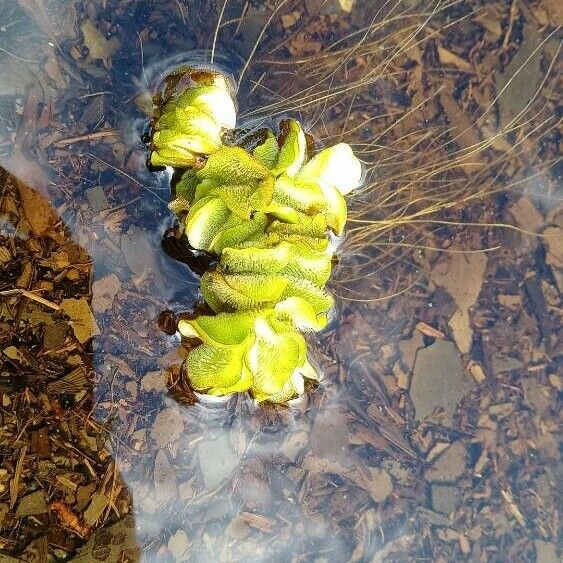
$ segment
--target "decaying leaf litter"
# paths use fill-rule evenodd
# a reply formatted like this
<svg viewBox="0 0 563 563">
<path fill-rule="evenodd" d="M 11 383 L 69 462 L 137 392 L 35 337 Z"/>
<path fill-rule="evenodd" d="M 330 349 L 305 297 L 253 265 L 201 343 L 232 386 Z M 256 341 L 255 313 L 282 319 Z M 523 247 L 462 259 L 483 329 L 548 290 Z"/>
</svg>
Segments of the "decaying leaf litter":
<svg viewBox="0 0 563 563">
<path fill-rule="evenodd" d="M 218 1 L 214 19 L 195 2 L 71 2 L 58 14 L 54 2 L 0 2 L 0 69 L 13 79 L 0 81 L 0 139 L 1 177 L 0 277 L 2 464 L 0 471 L 0 546 L 5 560 L 45 561 L 68 558 L 105 561 L 165 560 L 176 561 L 268 559 L 344 561 L 473 560 L 556 561 L 559 373 L 562 212 L 557 203 L 557 73 L 561 12 L 556 2 L 402 3 L 394 8 L 363 2 L 227 2 L 216 45 L 232 44 L 241 58 L 240 100 L 246 123 L 297 111 L 321 142 L 339 138 L 354 143 L 366 164 L 366 188 L 356 199 L 334 289 L 340 296 L 337 324 L 310 341 L 326 378 L 321 388 L 290 409 L 256 408 L 242 396 L 217 405 L 198 405 L 180 384 L 181 347 L 158 328 L 157 318 L 193 307 L 198 278 L 160 249 L 163 231 L 173 227 L 166 189 L 145 173 L 141 134 L 149 62 L 209 45 L 224 3 Z"/>
</svg>

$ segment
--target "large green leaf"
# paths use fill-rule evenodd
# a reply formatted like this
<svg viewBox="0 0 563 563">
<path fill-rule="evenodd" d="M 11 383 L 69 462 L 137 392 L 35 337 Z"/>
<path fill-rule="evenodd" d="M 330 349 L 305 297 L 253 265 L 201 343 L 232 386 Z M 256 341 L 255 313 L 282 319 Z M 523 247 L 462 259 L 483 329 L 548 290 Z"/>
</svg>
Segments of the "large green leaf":
<svg viewBox="0 0 563 563">
<path fill-rule="evenodd" d="M 199 182 L 198 178 L 197 178 L 195 169 L 189 169 L 184 172 L 179 181 L 175 184 L 174 189 L 175 196 L 191 203 L 194 201 L 196 189 Z"/>
<path fill-rule="evenodd" d="M 273 200 L 267 208 L 267 213 L 271 216 L 281 221 L 286 223 L 293 224 L 297 223 L 299 219 L 299 212 L 295 209 L 289 205 L 283 205 Z"/>
<path fill-rule="evenodd" d="M 331 268 L 331 256 L 325 253 L 313 251 L 303 244 L 292 244 L 284 241 L 270 248 L 258 248 L 254 247 L 237 249 L 233 248 L 224 249 L 221 258 L 221 266 L 223 271 L 231 273 L 281 274 L 304 278 L 320 286 L 324 285 L 330 276 Z"/>
<path fill-rule="evenodd" d="M 287 275 L 308 280 L 319 286 L 323 286 L 329 279 L 332 267 L 332 256 L 324 252 L 319 252 L 310 249 L 308 245 L 296 243 L 291 244 L 287 243 L 290 247 L 290 258 L 284 267 L 278 272 L 283 275 Z"/>
<path fill-rule="evenodd" d="M 156 166 L 172 166 L 182 168 L 189 168 L 195 164 L 195 154 L 209 154 L 218 150 L 221 144 L 221 139 L 218 137 L 206 137 L 195 135 L 188 135 L 171 130 L 155 131 L 152 139 L 153 151 L 151 154 L 151 163 Z"/>
<path fill-rule="evenodd" d="M 236 274 L 232 275 L 224 274 L 216 270 L 206 272 L 202 277 L 201 284 L 202 294 L 206 302 L 216 311 L 248 310 L 267 307 L 279 300 L 287 286 L 287 280 L 278 276 L 272 276 L 245 274 Z"/>
<path fill-rule="evenodd" d="M 198 173 L 199 179 L 211 179 L 216 181 L 220 184 L 227 185 L 237 184 L 242 185 L 251 185 L 259 182 L 267 177 L 270 173 L 257 159 L 240 147 L 223 146 L 209 157 L 206 164 Z"/>
<path fill-rule="evenodd" d="M 319 331 L 326 327 L 327 321 L 327 315 L 324 313 L 317 314 L 314 308 L 308 301 L 301 297 L 290 297 L 281 301 L 275 305 L 272 323 L 275 325 L 278 332 L 282 330 L 285 322 L 289 322 L 295 329 L 303 331 Z M 276 321 L 283 324 L 275 324 Z"/>
<path fill-rule="evenodd" d="M 246 185 L 226 184 L 214 188 L 212 193 L 221 199 L 230 210 L 242 220 L 249 220 L 252 214 L 253 210 L 250 200 L 250 198 L 255 189 L 254 185 Z"/>
<path fill-rule="evenodd" d="M 287 285 L 281 297 L 283 299 L 290 297 L 300 297 L 310 303 L 316 314 L 326 313 L 334 306 L 334 298 L 323 288 L 318 286 L 307 280 L 286 275 L 284 277 L 287 281 Z"/>
<path fill-rule="evenodd" d="M 326 238 L 327 234 L 327 226 L 326 217 L 320 213 L 312 216 L 299 212 L 295 223 L 291 223 L 274 220 L 268 227 L 268 232 L 273 233 L 277 233 L 283 237 L 294 235 L 304 235 L 316 238 Z"/>
<path fill-rule="evenodd" d="M 227 90 L 216 85 L 203 85 L 190 88 L 181 94 L 176 100 L 177 107 L 182 108 L 194 107 L 211 115 L 220 126 L 226 129 L 231 129 L 235 127 L 236 123 L 236 109 L 234 101 L 230 94 Z"/>
<path fill-rule="evenodd" d="M 179 332 L 185 337 L 195 337 L 199 338 L 211 346 L 228 346 L 241 344 L 249 338 L 253 329 L 256 317 L 256 312 L 236 312 L 232 313 L 220 313 L 214 316 L 206 315 L 201 315 L 194 319 L 185 320 L 181 320 L 178 325 Z"/>
<path fill-rule="evenodd" d="M 197 171 L 195 171 L 197 182 L 194 197 L 194 203 L 206 197 L 213 195 L 215 190 L 219 184 L 216 180 L 210 179 L 200 180 L 197 176 Z"/>
<path fill-rule="evenodd" d="M 234 273 L 275 274 L 284 268 L 288 263 L 292 254 L 292 250 L 291 245 L 283 242 L 271 248 L 257 248 L 253 247 L 241 249 L 229 248 L 224 249 L 221 258 L 221 267 L 225 272 Z"/>
<path fill-rule="evenodd" d="M 225 247 L 237 247 L 253 237 L 264 234 L 267 223 L 267 219 L 265 214 L 257 212 L 251 220 L 244 221 L 237 217 L 231 217 L 237 221 L 233 225 L 230 220 L 225 224 L 224 228 L 215 238 L 211 244 L 211 249 L 220 256 Z"/>
<path fill-rule="evenodd" d="M 187 374 L 194 389 L 202 391 L 208 390 L 229 388 L 240 382 L 243 372 L 243 358 L 246 350 L 244 346 L 216 347 L 204 343 L 191 350 L 188 355 L 186 362 Z M 243 382 L 248 387 L 239 390 L 247 390 L 253 381 L 248 379 Z"/>
<path fill-rule="evenodd" d="M 273 198 L 274 186 L 274 179 L 272 175 L 268 175 L 262 180 L 258 184 L 249 199 L 249 203 L 253 210 L 264 212 L 268 210 Z"/>
<path fill-rule="evenodd" d="M 346 203 L 341 193 L 334 187 L 327 185 L 321 185 L 328 204 L 325 214 L 328 226 L 338 235 L 342 235 L 346 223 L 347 215 L 347 208 Z"/>
<path fill-rule="evenodd" d="M 222 396 L 230 394 L 239 392 L 243 392 L 249 390 L 253 382 L 253 375 L 247 367 L 243 361 L 241 370 L 240 379 L 234 384 L 230 386 L 215 387 L 209 390 L 209 394 L 218 396 Z"/>
<path fill-rule="evenodd" d="M 155 131 L 164 131 L 168 130 L 179 133 L 192 136 L 199 136 L 212 139 L 220 138 L 221 128 L 212 116 L 194 107 L 189 107 L 185 109 L 179 109 L 173 102 L 166 105 L 163 112 L 155 123 L 154 127 Z"/>
<path fill-rule="evenodd" d="M 289 206 L 297 210 L 310 215 L 323 211 L 327 208 L 328 203 L 322 190 L 316 183 L 301 183 L 297 184 L 293 179 L 286 175 L 282 175 L 275 180 L 273 198 L 275 202 L 285 206 Z"/>
<path fill-rule="evenodd" d="M 299 344 L 292 337 L 277 334 L 266 320 L 258 318 L 255 324 L 255 342 L 248 350 L 245 357 L 246 364 L 252 373 L 254 380 L 252 387 L 253 391 L 261 394 L 272 395 L 280 392 L 298 365 L 300 354 Z"/>
<path fill-rule="evenodd" d="M 210 250 L 212 242 L 222 228 L 228 218 L 230 213 L 226 205 L 218 198 L 210 196 L 198 201 L 190 210 L 186 219 L 186 234 L 190 243 L 193 248 L 201 250 Z"/>
<path fill-rule="evenodd" d="M 261 144 L 255 147 L 253 154 L 266 168 L 270 169 L 274 167 L 278 159 L 279 153 L 279 146 L 276 138 L 272 132 L 268 131 L 266 140 Z"/>
</svg>

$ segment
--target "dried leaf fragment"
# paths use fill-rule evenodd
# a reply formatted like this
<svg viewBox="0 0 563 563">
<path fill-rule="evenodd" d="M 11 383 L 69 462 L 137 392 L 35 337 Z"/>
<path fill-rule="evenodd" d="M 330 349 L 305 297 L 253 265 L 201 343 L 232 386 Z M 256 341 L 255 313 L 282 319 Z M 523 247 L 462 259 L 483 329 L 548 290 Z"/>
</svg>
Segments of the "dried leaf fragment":
<svg viewBox="0 0 563 563">
<path fill-rule="evenodd" d="M 432 281 L 447 290 L 455 301 L 458 309 L 449 323 L 454 334 L 454 338 L 459 349 L 462 354 L 470 352 L 472 333 L 469 316 L 469 309 L 475 302 L 481 290 L 488 258 L 485 253 L 455 253 L 447 256 L 437 262 L 431 273 Z"/>
<path fill-rule="evenodd" d="M 76 299 L 70 298 L 62 300 L 61 308 L 70 318 L 70 323 L 76 337 L 80 343 L 84 343 L 93 337 L 100 334 L 98 326 L 88 303 L 85 298 Z"/>
<path fill-rule="evenodd" d="M 155 493 L 159 504 L 167 502 L 177 495 L 178 491 L 176 473 L 169 461 L 167 455 L 163 450 L 159 450 L 156 456 L 154 467 L 154 471 Z"/>
<path fill-rule="evenodd" d="M 172 408 L 168 408 L 158 413 L 151 432 L 151 436 L 159 448 L 176 441 L 180 436 L 184 429 L 183 419 L 178 409 Z"/>
<path fill-rule="evenodd" d="M 43 490 L 39 490 L 23 497 L 18 504 L 15 515 L 18 517 L 23 517 L 45 513 L 47 509 Z"/>
<path fill-rule="evenodd" d="M 118 277 L 112 273 L 98 280 L 94 281 L 92 288 L 93 299 L 92 300 L 92 307 L 95 313 L 102 313 L 108 311 L 112 306 L 116 295 L 121 288 L 121 283 Z"/>
<path fill-rule="evenodd" d="M 88 48 L 89 54 L 89 58 L 93 60 L 103 60 L 105 61 L 112 57 L 119 48 L 120 42 L 115 36 L 107 40 L 103 35 L 89 19 L 81 25 L 81 29 L 84 40 L 84 45 Z"/>
<path fill-rule="evenodd" d="M 90 525 L 94 525 L 100 518 L 106 509 L 109 505 L 110 499 L 105 495 L 101 493 L 95 493 L 92 497 L 91 501 L 88 507 L 84 513 L 84 520 Z"/>
<path fill-rule="evenodd" d="M 18 189 L 22 208 L 26 218 L 33 232 L 40 236 L 49 235 L 59 220 L 54 210 L 48 202 L 40 193 L 21 182 L 17 182 Z"/>
</svg>

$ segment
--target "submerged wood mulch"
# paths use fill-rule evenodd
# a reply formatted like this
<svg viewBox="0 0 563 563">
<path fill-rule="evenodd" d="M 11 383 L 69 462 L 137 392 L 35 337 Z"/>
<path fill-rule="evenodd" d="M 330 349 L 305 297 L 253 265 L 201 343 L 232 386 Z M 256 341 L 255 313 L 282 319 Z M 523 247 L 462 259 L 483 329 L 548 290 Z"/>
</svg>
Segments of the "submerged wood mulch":
<svg viewBox="0 0 563 563">
<path fill-rule="evenodd" d="M 196 2 L 68 2 L 62 15 L 54 2 L 0 1 L 0 71 L 12 80 L 0 80 L 0 277 L 0 561 L 388 561 L 558 561 L 558 551 L 560 366 L 563 211 L 557 199 L 559 129 L 552 127 L 560 102 L 551 66 L 557 53 L 562 12 L 555 0 L 475 3 L 437 11 L 416 41 L 404 43 L 433 6 L 406 1 L 403 9 L 419 15 L 363 37 L 374 15 L 371 1 L 228 2 L 219 39 L 249 57 L 273 9 L 279 8 L 249 65 L 241 112 L 252 112 L 251 100 L 272 104 L 327 73 L 339 80 L 355 81 L 397 47 L 402 55 L 390 61 L 381 80 L 338 99 L 312 106 L 308 115 L 319 137 L 336 138 L 344 128 L 353 142 L 379 140 L 382 194 L 354 200 L 353 217 L 375 218 L 397 210 L 385 198 L 410 182 L 418 186 L 433 164 L 427 157 L 466 158 L 433 178 L 439 190 L 424 195 L 424 201 L 443 200 L 457 186 L 484 187 L 483 196 L 455 209 L 439 209 L 435 217 L 447 223 L 410 231 L 408 225 L 391 230 L 386 241 L 376 234 L 349 240 L 351 261 L 344 253 L 333 291 L 342 296 L 333 328 L 311 338 L 311 351 L 326 375 L 323 385 L 290 408 L 257 407 L 242 395 L 223 403 L 197 404 L 180 383 L 182 348 L 164 329 L 197 300 L 197 276 L 161 250 L 162 234 L 173 226 L 165 180 L 146 171 L 140 137 L 145 120 L 141 64 L 209 45 L 216 20 Z M 331 54 L 335 42 L 353 34 L 362 39 L 341 66 Z M 407 146 L 415 155 L 409 170 L 388 155 Z M 529 128 L 494 135 L 517 115 Z M 288 82 L 285 61 L 297 63 Z M 398 296 L 377 302 L 368 299 L 394 293 Z M 541 94 L 527 107 L 543 77 Z M 473 149 L 488 138 L 486 150 Z M 491 105 L 487 119 L 477 119 Z"/>
</svg>

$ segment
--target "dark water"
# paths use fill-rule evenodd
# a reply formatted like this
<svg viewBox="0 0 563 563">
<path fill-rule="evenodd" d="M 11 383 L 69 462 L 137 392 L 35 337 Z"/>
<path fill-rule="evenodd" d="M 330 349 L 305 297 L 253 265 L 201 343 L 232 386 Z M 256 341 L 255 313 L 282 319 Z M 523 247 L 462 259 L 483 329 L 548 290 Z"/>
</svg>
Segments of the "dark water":
<svg viewBox="0 0 563 563">
<path fill-rule="evenodd" d="M 548 561 L 555 556 L 556 510 L 553 501 L 557 432 L 552 423 L 557 409 L 557 278 L 553 247 L 513 232 L 481 231 L 457 225 L 437 225 L 434 230 L 381 230 L 377 247 L 351 233 L 344 244 L 333 292 L 343 296 L 330 329 L 310 338 L 311 355 L 325 373 L 319 388 L 284 408 L 256 406 L 248 396 L 194 401 L 179 382 L 182 351 L 178 337 L 161 331 L 163 313 L 191 311 L 198 299 L 198 275 L 163 251 L 162 239 L 176 221 L 168 209 L 170 176 L 146 169 L 146 148 L 140 139 L 149 119 L 143 110 L 161 76 L 181 63 L 214 62 L 240 82 L 238 96 L 242 126 L 253 128 L 288 115 L 301 118 L 317 139 L 327 144 L 342 131 L 350 102 L 359 113 L 349 136 L 367 160 L 375 149 L 381 167 L 368 166 L 368 187 L 352 203 L 350 230 L 395 211 L 387 197 L 408 185 L 403 176 L 409 157 L 416 168 L 421 144 L 403 158 L 394 153 L 407 128 L 388 147 L 368 144 L 374 136 L 370 118 L 403 111 L 405 91 L 400 77 L 418 55 L 412 52 L 420 42 L 429 67 L 440 65 L 436 48 L 423 43 L 447 28 L 461 42 L 473 32 L 469 6 L 426 2 L 358 2 L 349 15 L 334 2 L 227 3 L 215 49 L 212 40 L 223 3 L 170 1 L 42 2 L 0 0 L 0 165 L 49 203 L 91 263 L 94 320 L 86 349 L 89 361 L 85 431 L 99 441 L 87 454 L 91 467 L 69 460 L 70 479 L 98 494 L 103 507 L 97 520 L 90 500 L 91 530 L 79 538 L 51 504 L 62 501 L 81 517 L 74 498 L 55 481 L 28 475 L 19 496 L 44 489 L 49 511 L 8 520 L 0 535 L 5 560 L 162 561 Z M 526 162 L 499 164 L 477 178 L 497 189 L 517 180 L 509 165 L 527 170 L 513 201 L 523 195 L 532 207 L 507 217 L 512 200 L 483 195 L 442 221 L 469 223 L 515 222 L 525 231 L 559 227 L 550 143 L 523 145 L 522 138 L 510 137 L 498 151 L 527 150 Z M 352 34 L 360 47 L 404 26 L 396 42 L 378 46 L 382 53 L 408 51 L 413 59 L 381 65 L 381 76 L 365 86 L 370 95 L 357 100 L 346 93 L 346 85 L 370 72 L 350 64 L 348 81 L 337 73 L 347 62 L 321 76 L 298 71 L 300 58 L 321 56 L 328 45 Z M 504 248 L 490 258 L 442 262 L 426 248 L 445 250 L 453 240 L 458 251 Z M 446 189 L 424 192 L 424 201 L 447 204 L 458 196 L 456 171 L 434 180 Z M 295 33 L 310 20 L 323 21 L 317 34 L 306 32 L 302 40 L 322 47 L 284 49 L 292 16 Z M 516 42 L 537 40 L 530 15 L 520 13 L 514 24 Z M 501 119 L 475 125 L 476 141 L 520 108 L 517 101 L 501 105 Z M 46 426 L 51 433 L 73 415 L 72 407 L 57 420 L 34 415 L 33 428 Z M 25 430 L 14 443 L 4 442 L 7 476 L 13 475 L 12 450 L 20 452 L 26 438 Z M 79 425 L 63 428 L 66 441 L 85 449 Z M 28 236 L 2 220 L 2 242 Z M 510 14 L 500 9 L 483 20 L 493 32 L 496 19 L 506 24 Z M 537 78 L 546 76 L 556 40 L 551 39 Z M 468 54 L 445 40 L 440 46 L 464 59 Z M 102 303 L 112 282 L 118 284 L 108 306 Z M 398 23 L 367 33 L 374 21 Z M 7 391 L 16 405 L 24 391 Z M 8 484 L 0 499 L 10 509 Z M 419 123 L 438 127 L 414 110 Z M 13 288 L 6 273 L 0 291 Z M 365 302 L 396 292 L 396 298 Z"/>
</svg>

